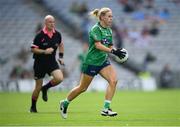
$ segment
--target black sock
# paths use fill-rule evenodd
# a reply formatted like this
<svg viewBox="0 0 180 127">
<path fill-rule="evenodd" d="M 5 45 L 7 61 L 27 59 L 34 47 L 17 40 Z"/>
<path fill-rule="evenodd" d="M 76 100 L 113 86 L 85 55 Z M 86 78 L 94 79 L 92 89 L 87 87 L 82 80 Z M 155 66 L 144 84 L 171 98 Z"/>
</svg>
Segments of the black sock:
<svg viewBox="0 0 180 127">
<path fill-rule="evenodd" d="M 32 96 L 31 102 L 32 102 L 31 108 L 36 108 L 37 97 Z"/>
<path fill-rule="evenodd" d="M 45 88 L 47 90 L 52 87 L 56 85 L 54 85 L 50 82 L 52 81 L 49 82 L 45 85 L 42 87 Z"/>
</svg>

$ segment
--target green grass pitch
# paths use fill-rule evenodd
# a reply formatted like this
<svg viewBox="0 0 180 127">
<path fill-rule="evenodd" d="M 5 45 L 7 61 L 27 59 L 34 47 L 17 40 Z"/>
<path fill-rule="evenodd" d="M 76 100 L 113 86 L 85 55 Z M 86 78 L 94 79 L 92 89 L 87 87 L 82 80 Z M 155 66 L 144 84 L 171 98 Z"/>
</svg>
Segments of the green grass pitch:
<svg viewBox="0 0 180 127">
<path fill-rule="evenodd" d="M 67 94 L 66 92 L 57 92 L 49 91 L 49 98 L 48 102 L 43 102 L 40 95 L 37 107 L 39 113 L 35 114 L 29 113 L 31 93 L 0 93 L 0 125 L 3 126 L 180 126 L 180 89 L 172 90 L 159 90 L 154 92 L 132 91 L 117 91 L 113 99 L 111 106 L 113 110 L 118 112 L 118 116 L 114 117 L 106 117 L 99 115 L 102 108 L 104 99 L 104 92 L 88 92 L 84 93 L 77 98 L 70 104 L 68 118 L 66 119 L 61 119 L 59 111 L 59 100 L 64 99 Z"/>
</svg>

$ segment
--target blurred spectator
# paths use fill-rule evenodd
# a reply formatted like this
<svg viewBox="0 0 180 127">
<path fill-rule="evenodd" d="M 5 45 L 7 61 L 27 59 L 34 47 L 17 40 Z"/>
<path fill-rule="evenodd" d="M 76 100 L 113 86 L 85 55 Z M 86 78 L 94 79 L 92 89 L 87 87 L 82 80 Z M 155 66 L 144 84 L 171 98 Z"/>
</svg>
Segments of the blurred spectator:
<svg viewBox="0 0 180 127">
<path fill-rule="evenodd" d="M 170 14 L 168 9 L 167 8 L 163 8 L 163 9 L 159 11 L 159 15 L 160 19 L 165 21 L 169 19 L 170 18 Z"/>
<path fill-rule="evenodd" d="M 140 36 L 140 35 L 139 31 L 135 28 L 134 28 L 128 32 L 128 37 L 132 43 L 135 43 L 139 40 Z"/>
<path fill-rule="evenodd" d="M 77 55 L 77 59 L 74 60 L 76 61 L 74 61 L 72 66 L 71 67 L 70 66 L 69 73 L 73 72 L 73 71 L 79 64 L 79 69 L 81 73 L 82 71 L 83 62 L 87 53 L 88 47 L 89 47 L 88 43 L 82 43 L 82 52 L 81 52 Z"/>
<path fill-rule="evenodd" d="M 141 47 L 146 47 L 151 43 L 151 39 L 153 38 L 150 37 L 149 30 L 146 26 L 144 26 L 141 32 L 141 33 L 135 28 L 131 31 L 129 31 L 128 36 L 128 37 L 132 43 L 133 42 L 136 46 Z"/>
<path fill-rule="evenodd" d="M 26 79 L 34 77 L 32 76 L 32 72 L 29 70 L 25 70 L 27 69 L 23 68 L 23 63 L 21 63 L 20 60 L 17 64 L 16 62 L 16 66 L 15 64 L 9 76 L 11 80 L 22 79 Z"/>
<path fill-rule="evenodd" d="M 118 2 L 122 5 L 124 5 L 128 3 L 128 0 L 118 0 Z"/>
<path fill-rule="evenodd" d="M 144 5 L 145 3 L 145 8 L 149 9 L 153 9 L 154 7 L 154 0 L 145 0 L 144 3 L 145 1 Z"/>
<path fill-rule="evenodd" d="M 171 69 L 169 64 L 166 64 L 162 70 L 160 74 L 160 87 L 163 88 L 170 88 L 173 81 L 173 73 Z"/>
<path fill-rule="evenodd" d="M 88 11 L 88 7 L 86 2 L 84 2 L 81 4 L 80 5 L 77 1 L 73 1 L 75 2 L 72 2 L 70 9 L 70 11 L 79 15 L 80 16 L 84 16 L 84 13 L 85 15 Z"/>
<path fill-rule="evenodd" d="M 147 26 L 143 26 L 143 28 L 141 32 L 141 35 L 149 35 L 149 28 Z"/>
<path fill-rule="evenodd" d="M 148 64 L 155 61 L 156 59 L 156 58 L 152 53 L 148 52 L 145 57 L 143 63 L 143 70 L 146 71 L 147 69 Z"/>
<path fill-rule="evenodd" d="M 88 7 L 86 2 L 85 1 L 80 5 L 79 12 L 80 16 L 81 16 L 87 13 L 88 11 Z"/>
<path fill-rule="evenodd" d="M 81 31 L 82 37 L 83 42 L 88 43 L 89 39 L 88 35 L 90 28 L 90 20 L 86 15 L 83 19 L 81 26 L 82 32 Z"/>
<path fill-rule="evenodd" d="M 10 79 L 15 79 L 20 78 L 23 71 L 23 70 L 22 66 L 18 64 L 19 65 L 15 65 L 12 70 L 10 74 Z"/>
<path fill-rule="evenodd" d="M 24 69 L 21 74 L 20 77 L 22 79 L 26 79 L 33 78 L 33 75 L 31 71 Z"/>
<path fill-rule="evenodd" d="M 78 56 L 78 60 L 80 64 L 80 70 L 82 73 L 82 68 L 83 62 L 87 53 L 88 47 L 90 46 L 86 43 L 85 43 L 81 46 L 83 46 L 83 50 L 82 51 Z"/>
<path fill-rule="evenodd" d="M 180 0 L 169 0 L 169 1 L 174 3 L 176 6 L 180 6 Z"/>
<path fill-rule="evenodd" d="M 143 0 L 134 0 L 131 2 L 134 2 L 134 5 L 136 9 L 138 9 L 142 7 Z"/>
<path fill-rule="evenodd" d="M 132 2 L 128 2 L 124 4 L 123 11 L 127 13 L 131 13 L 135 10 Z"/>
<path fill-rule="evenodd" d="M 43 23 L 39 22 L 36 27 L 35 30 L 35 34 L 39 32 L 42 28 L 42 24 Z"/>
<path fill-rule="evenodd" d="M 145 13 L 143 11 L 139 10 L 137 11 L 136 11 L 132 14 L 132 18 L 136 20 L 144 20 L 145 18 Z"/>
<path fill-rule="evenodd" d="M 123 46 L 123 33 L 122 32 L 114 22 L 112 25 L 112 29 L 115 35 L 116 42 L 115 43 L 116 48 L 122 48 Z"/>
<path fill-rule="evenodd" d="M 159 28 L 158 27 L 159 23 L 157 21 L 153 21 L 153 23 L 152 23 L 150 28 L 149 31 L 150 35 L 155 36 L 157 36 L 159 33 Z"/>
<path fill-rule="evenodd" d="M 142 6 L 143 1 L 141 0 L 118 0 L 118 4 L 119 2 L 123 7 L 123 11 L 127 13 L 131 13 L 141 8 Z"/>
<path fill-rule="evenodd" d="M 149 29 L 145 26 L 144 26 L 141 32 L 141 35 L 137 43 L 139 46 L 145 47 L 149 46 L 151 42 L 151 38 L 149 33 Z"/>
<path fill-rule="evenodd" d="M 41 4 L 42 5 L 43 4 L 43 0 L 34 0 L 34 2 L 38 3 L 36 4 Z"/>
<path fill-rule="evenodd" d="M 78 2 L 77 1 L 73 1 L 70 7 L 70 12 L 75 13 L 77 13 L 79 8 Z"/>
<path fill-rule="evenodd" d="M 149 18 L 155 21 L 157 21 L 161 24 L 163 24 L 167 22 L 167 21 L 170 17 L 170 13 L 168 9 L 166 8 L 162 8 L 164 9 L 158 10 L 159 9 L 154 10 L 154 14 Z"/>
<path fill-rule="evenodd" d="M 21 50 L 17 53 L 17 57 L 21 62 L 25 63 L 28 59 L 28 55 L 30 55 L 30 51 L 29 51 L 24 47 L 22 46 Z"/>
<path fill-rule="evenodd" d="M 126 23 L 125 19 L 123 18 L 120 19 L 119 23 L 116 23 L 117 26 L 121 33 L 122 38 L 126 38 L 128 36 L 128 27 L 129 27 L 129 24 Z M 118 25 L 118 24 L 120 24 Z"/>
<path fill-rule="evenodd" d="M 7 63 L 8 59 L 9 58 L 0 58 L 0 65 L 5 65 L 3 64 Z"/>
</svg>

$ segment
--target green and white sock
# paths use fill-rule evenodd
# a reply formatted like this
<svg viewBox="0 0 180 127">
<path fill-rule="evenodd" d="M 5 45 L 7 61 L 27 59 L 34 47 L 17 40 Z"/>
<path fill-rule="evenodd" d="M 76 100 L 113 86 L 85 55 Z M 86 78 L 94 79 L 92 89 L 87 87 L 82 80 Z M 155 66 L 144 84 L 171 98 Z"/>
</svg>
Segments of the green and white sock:
<svg viewBox="0 0 180 127">
<path fill-rule="evenodd" d="M 110 104 L 112 102 L 109 100 L 105 100 L 104 103 L 104 109 L 109 109 L 110 108 Z"/>
<path fill-rule="evenodd" d="M 68 107 L 68 106 L 70 102 L 67 98 L 64 100 L 64 106 L 67 107 Z"/>
</svg>

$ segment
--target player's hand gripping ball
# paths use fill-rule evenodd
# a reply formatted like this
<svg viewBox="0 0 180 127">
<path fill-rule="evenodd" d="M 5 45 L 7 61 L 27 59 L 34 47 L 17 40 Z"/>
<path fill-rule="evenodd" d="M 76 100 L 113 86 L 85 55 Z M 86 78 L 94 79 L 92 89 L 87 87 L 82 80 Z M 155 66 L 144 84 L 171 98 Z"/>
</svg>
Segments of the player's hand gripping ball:
<svg viewBox="0 0 180 127">
<path fill-rule="evenodd" d="M 124 48 L 118 48 L 120 49 L 116 49 L 111 52 L 115 55 L 116 55 L 116 58 L 115 58 L 117 62 L 123 63 L 128 60 L 128 51 Z"/>
</svg>

